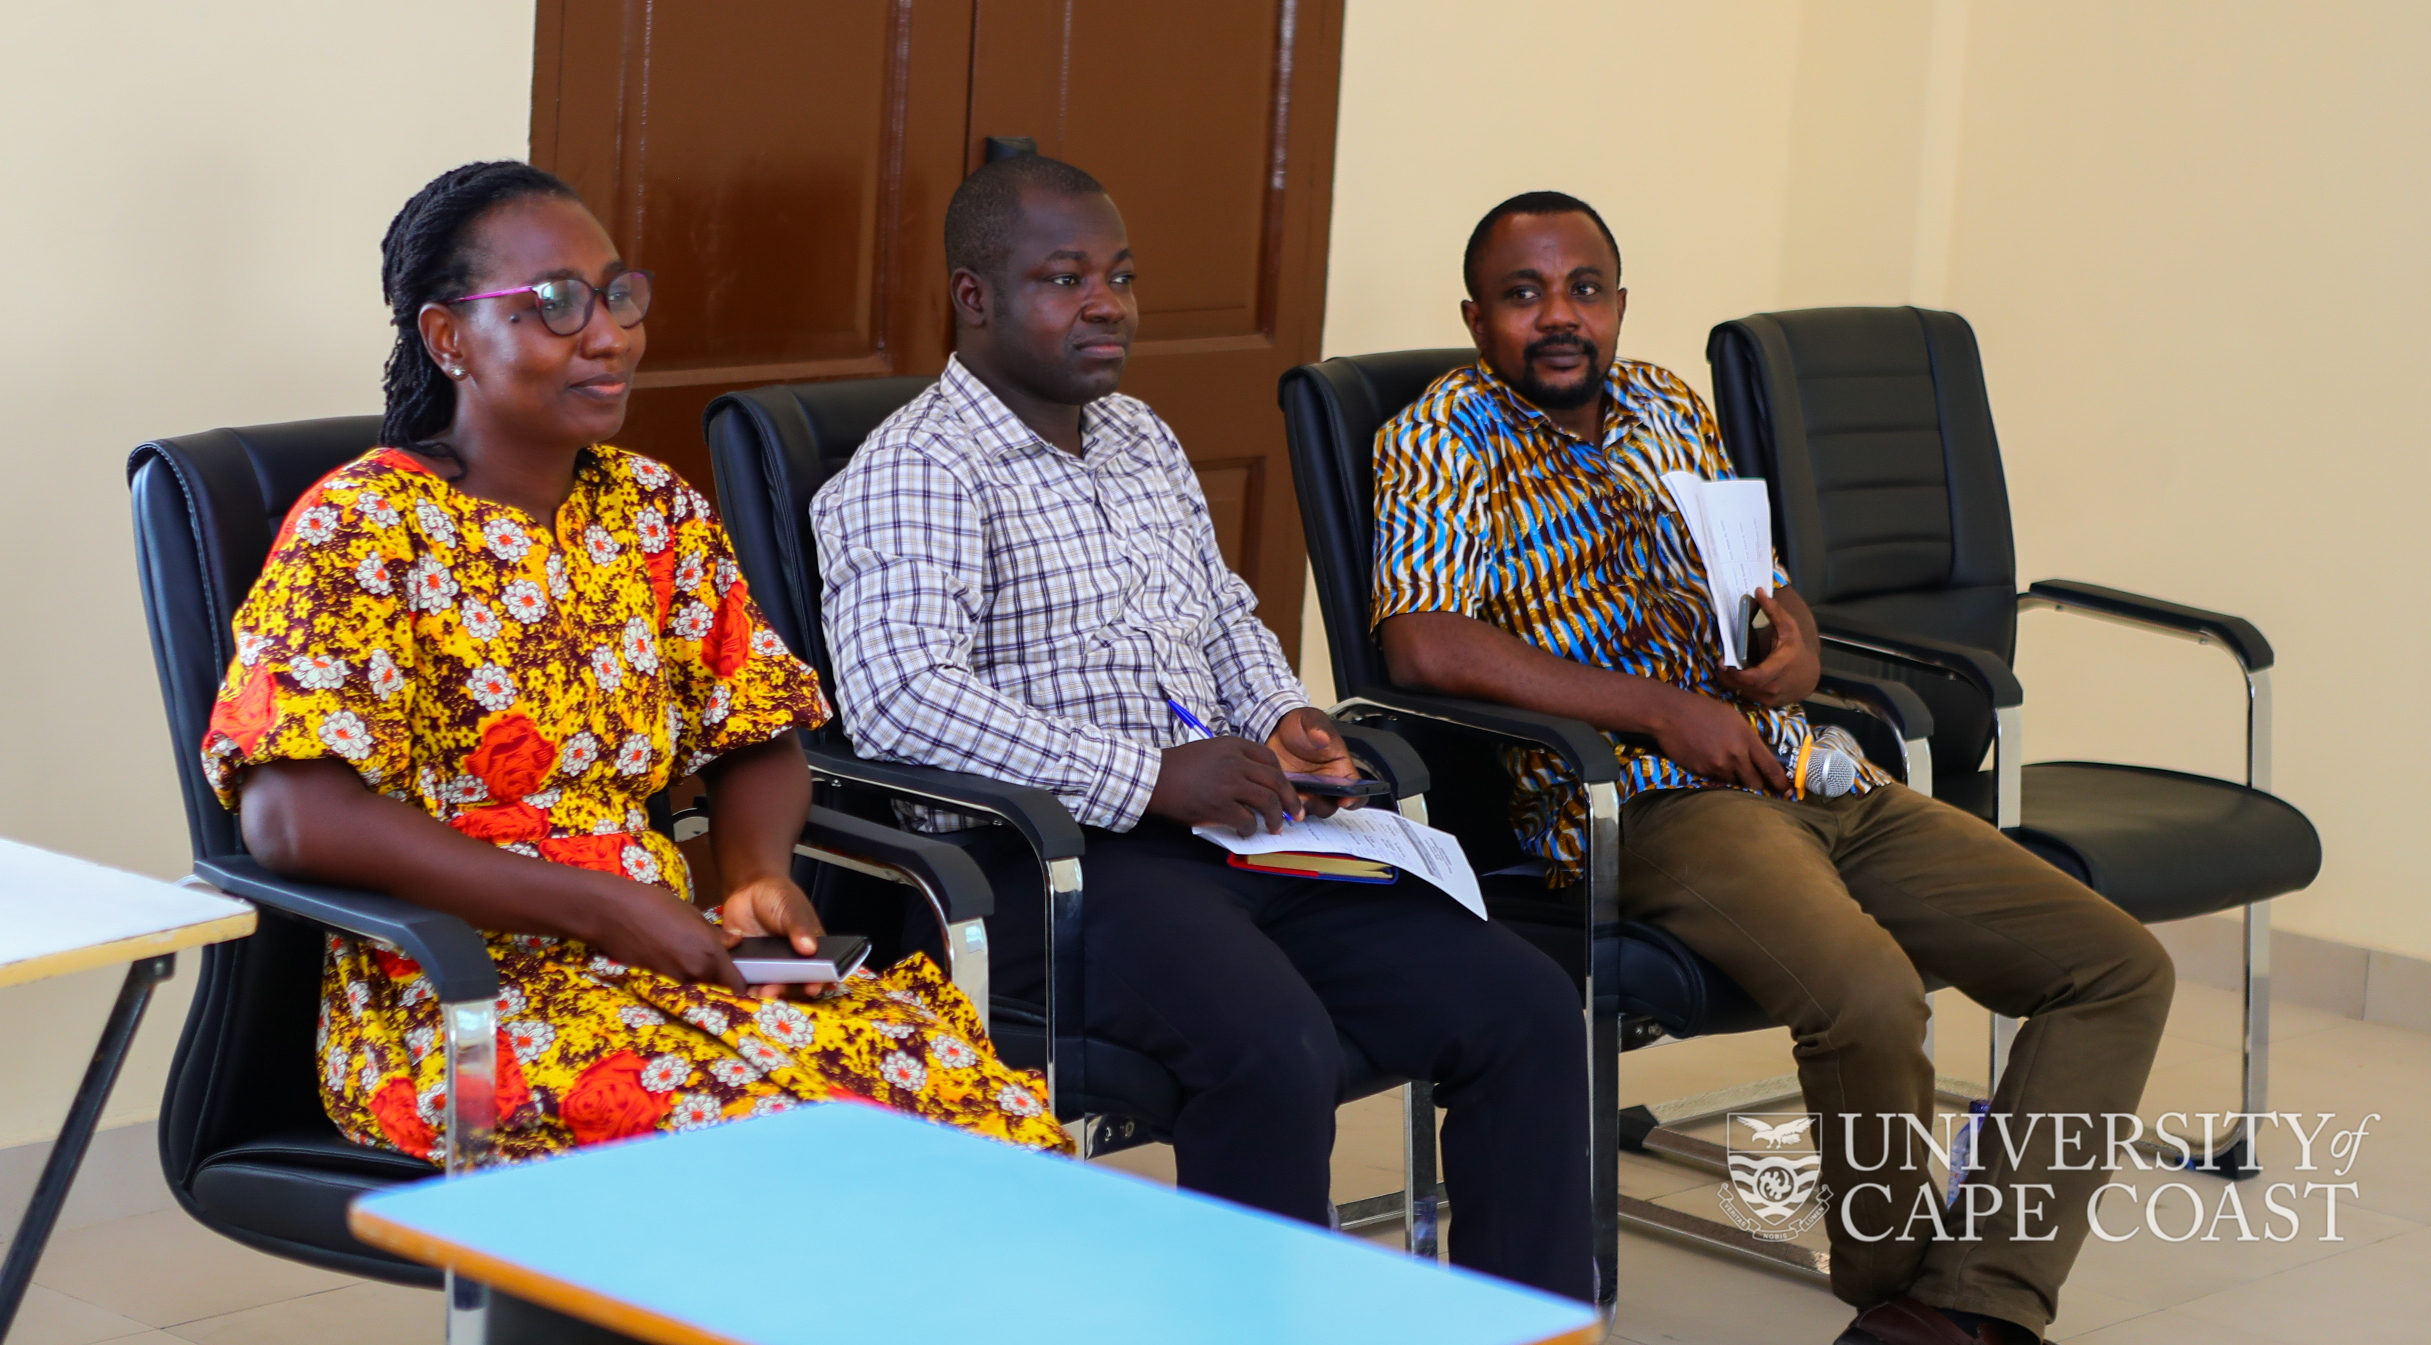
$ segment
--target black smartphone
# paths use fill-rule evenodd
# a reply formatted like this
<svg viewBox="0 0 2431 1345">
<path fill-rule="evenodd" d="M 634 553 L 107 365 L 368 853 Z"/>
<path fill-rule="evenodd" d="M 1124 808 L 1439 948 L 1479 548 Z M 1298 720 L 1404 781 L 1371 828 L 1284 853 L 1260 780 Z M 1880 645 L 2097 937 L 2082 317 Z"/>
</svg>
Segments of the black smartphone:
<svg viewBox="0 0 2431 1345">
<path fill-rule="evenodd" d="M 867 938 L 859 935 L 830 933 L 819 936 L 817 952 L 807 958 L 795 951 L 789 939 L 778 936 L 747 937 L 728 952 L 748 985 L 833 983 L 849 976 L 866 961 L 870 950 Z"/>
<path fill-rule="evenodd" d="M 1743 667 L 1752 667 L 1762 662 L 1771 650 L 1772 624 L 1770 618 L 1751 596 L 1742 596 L 1741 601 L 1741 639 L 1739 643 Z"/>
<path fill-rule="evenodd" d="M 1350 779 L 1287 771 L 1286 776 L 1298 793 L 1335 798 L 1376 798 L 1390 796 L 1390 786 L 1384 782 L 1366 778 Z"/>
</svg>

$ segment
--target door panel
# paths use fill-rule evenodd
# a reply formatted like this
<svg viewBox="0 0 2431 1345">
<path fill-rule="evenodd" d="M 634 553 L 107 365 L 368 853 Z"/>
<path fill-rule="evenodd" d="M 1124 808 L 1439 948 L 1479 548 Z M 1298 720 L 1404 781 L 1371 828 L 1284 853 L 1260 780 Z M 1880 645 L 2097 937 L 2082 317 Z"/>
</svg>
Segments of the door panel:
<svg viewBox="0 0 2431 1345">
<path fill-rule="evenodd" d="M 628 261 L 659 273 L 647 353 L 622 441 L 708 483 L 700 414 L 723 390 L 772 382 L 935 372 L 945 353 L 942 208 L 961 175 L 971 5 L 905 0 L 684 4 L 663 0 L 541 0 L 533 120 L 533 161 L 568 179 L 606 224 Z"/>
<path fill-rule="evenodd" d="M 1305 554 L 1275 392 L 1282 373 L 1319 355 L 1341 18 L 1340 0 L 1254 0 L 1147 7 L 1111 0 L 977 0 L 967 165 L 981 163 L 989 136 L 1031 136 L 1043 153 L 1073 162 L 1104 182 L 1123 214 L 1139 264 L 1140 332 L 1122 389 L 1149 402 L 1174 427 L 1198 469 L 1226 556 L 1260 594 L 1262 615 L 1296 659 Z"/>
<path fill-rule="evenodd" d="M 1214 0 L 1151 6 L 1091 0 L 538 0 L 532 161 L 567 178 L 605 222 L 630 262 L 659 272 L 648 351 L 621 442 L 708 483 L 700 413 L 718 392 L 766 383 L 938 372 L 951 345 L 941 230 L 946 202 L 991 135 L 1024 135 L 1103 180 L 1123 211 L 1140 264 L 1141 330 L 1123 390 L 1146 399 L 1174 426 L 1199 470 L 1225 555 L 1261 595 L 1261 613 L 1296 658 L 1305 556 L 1275 393 L 1282 372 L 1319 356 L 1342 0 Z"/>
</svg>

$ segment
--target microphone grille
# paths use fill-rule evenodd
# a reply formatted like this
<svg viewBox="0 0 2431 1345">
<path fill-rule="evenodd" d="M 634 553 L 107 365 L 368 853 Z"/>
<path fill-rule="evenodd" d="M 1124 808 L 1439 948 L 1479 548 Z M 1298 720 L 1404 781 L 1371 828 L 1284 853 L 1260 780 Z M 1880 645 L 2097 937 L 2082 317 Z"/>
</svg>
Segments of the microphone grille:
<svg viewBox="0 0 2431 1345">
<path fill-rule="evenodd" d="M 1856 782 L 1857 768 L 1855 757 L 1819 741 L 1808 755 L 1802 785 L 1807 794 L 1822 797 L 1837 797 L 1848 792 Z"/>
</svg>

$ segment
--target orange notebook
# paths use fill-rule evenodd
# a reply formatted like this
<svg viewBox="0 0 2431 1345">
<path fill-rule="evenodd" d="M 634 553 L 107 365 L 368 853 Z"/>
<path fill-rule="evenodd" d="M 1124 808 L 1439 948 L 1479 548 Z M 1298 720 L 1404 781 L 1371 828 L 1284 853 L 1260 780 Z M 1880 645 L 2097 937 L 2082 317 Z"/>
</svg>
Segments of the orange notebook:
<svg viewBox="0 0 2431 1345">
<path fill-rule="evenodd" d="M 1272 852 L 1256 855 L 1230 854 L 1227 860 L 1233 867 L 1288 876 L 1371 883 L 1391 883 L 1397 880 L 1397 870 L 1378 861 L 1352 856 L 1306 852 Z"/>
</svg>

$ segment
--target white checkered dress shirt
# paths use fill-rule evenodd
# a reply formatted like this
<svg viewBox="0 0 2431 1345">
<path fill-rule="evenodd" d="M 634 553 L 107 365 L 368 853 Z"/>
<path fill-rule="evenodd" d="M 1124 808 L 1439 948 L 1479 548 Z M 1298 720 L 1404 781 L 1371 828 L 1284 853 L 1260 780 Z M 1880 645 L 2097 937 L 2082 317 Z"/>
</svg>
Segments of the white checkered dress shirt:
<svg viewBox="0 0 2431 1345">
<path fill-rule="evenodd" d="M 1085 407 L 1081 457 L 1047 445 L 955 359 L 937 384 L 885 421 L 810 505 L 823 575 L 825 623 L 844 726 L 863 755 L 964 771 L 1052 791 L 1082 824 L 1127 831 L 1142 816 L 1158 775 L 1160 750 L 1195 738 L 1166 706 L 1170 696 L 1217 731 L 1263 741 L 1307 696 L 1274 636 L 1254 614 L 1255 595 L 1222 561 L 1200 485 L 1172 431 L 1140 400 L 1114 394 Z M 961 820 L 931 813 L 922 824 L 947 827 Z"/>
</svg>

